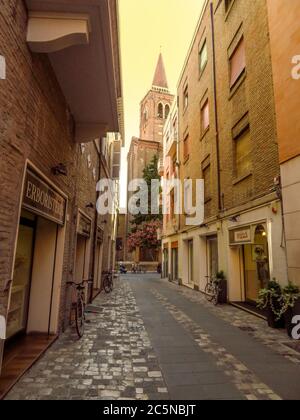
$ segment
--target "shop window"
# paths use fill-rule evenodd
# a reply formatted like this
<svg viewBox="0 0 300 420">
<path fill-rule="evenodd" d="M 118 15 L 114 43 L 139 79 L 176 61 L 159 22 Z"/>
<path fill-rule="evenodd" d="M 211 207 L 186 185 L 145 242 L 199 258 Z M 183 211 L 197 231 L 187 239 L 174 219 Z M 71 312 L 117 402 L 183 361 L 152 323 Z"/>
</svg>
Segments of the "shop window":
<svg viewBox="0 0 300 420">
<path fill-rule="evenodd" d="M 233 87 L 238 80 L 245 71 L 246 69 L 245 45 L 245 44 L 243 36 L 234 51 L 229 60 L 230 62 L 230 87 Z"/>
<path fill-rule="evenodd" d="M 234 140 L 235 144 L 235 174 L 237 178 L 240 178 L 247 175 L 251 173 L 252 166 L 251 153 L 251 142 L 250 129 L 248 128 L 238 137 Z"/>
<path fill-rule="evenodd" d="M 200 74 L 202 73 L 207 63 L 208 59 L 207 49 L 207 45 L 206 40 L 200 50 L 199 55 L 199 68 Z"/>
<path fill-rule="evenodd" d="M 209 129 L 210 121 L 209 105 L 209 101 L 207 100 L 201 109 L 201 130 L 203 134 Z"/>
</svg>

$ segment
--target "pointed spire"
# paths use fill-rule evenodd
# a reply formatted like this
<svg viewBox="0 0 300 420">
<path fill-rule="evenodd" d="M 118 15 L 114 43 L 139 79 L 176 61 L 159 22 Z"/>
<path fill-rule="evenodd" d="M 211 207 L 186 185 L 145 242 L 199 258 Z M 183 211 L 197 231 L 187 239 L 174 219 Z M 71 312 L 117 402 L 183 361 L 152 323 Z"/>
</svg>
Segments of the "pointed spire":
<svg viewBox="0 0 300 420">
<path fill-rule="evenodd" d="M 159 87 L 164 89 L 168 89 L 168 85 L 165 68 L 163 58 L 162 53 L 160 53 L 159 56 L 153 81 L 152 85 L 156 87 Z"/>
</svg>

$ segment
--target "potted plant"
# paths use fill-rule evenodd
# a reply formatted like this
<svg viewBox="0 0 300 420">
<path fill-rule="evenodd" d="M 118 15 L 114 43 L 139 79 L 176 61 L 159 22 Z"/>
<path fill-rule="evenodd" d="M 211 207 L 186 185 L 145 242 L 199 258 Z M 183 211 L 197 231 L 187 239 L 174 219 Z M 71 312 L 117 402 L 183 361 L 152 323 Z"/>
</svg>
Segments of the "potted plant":
<svg viewBox="0 0 300 420">
<path fill-rule="evenodd" d="M 285 323 L 288 335 L 292 338 L 292 332 L 294 325 L 292 322 L 294 316 L 300 315 L 300 288 L 290 282 L 289 285 L 284 288 L 282 292 L 281 303 L 282 301 L 282 314 L 284 315 Z"/>
<path fill-rule="evenodd" d="M 257 303 L 258 308 L 266 310 L 267 314 L 267 319 L 269 327 L 276 329 L 284 328 L 284 320 L 282 314 L 282 291 L 281 287 L 277 281 L 274 279 L 268 283 L 267 287 L 259 291 L 259 297 Z"/>
<path fill-rule="evenodd" d="M 218 300 L 218 304 L 226 304 L 227 302 L 227 281 L 224 271 L 219 271 L 216 276 L 216 280 L 218 284 L 219 289 Z"/>
</svg>

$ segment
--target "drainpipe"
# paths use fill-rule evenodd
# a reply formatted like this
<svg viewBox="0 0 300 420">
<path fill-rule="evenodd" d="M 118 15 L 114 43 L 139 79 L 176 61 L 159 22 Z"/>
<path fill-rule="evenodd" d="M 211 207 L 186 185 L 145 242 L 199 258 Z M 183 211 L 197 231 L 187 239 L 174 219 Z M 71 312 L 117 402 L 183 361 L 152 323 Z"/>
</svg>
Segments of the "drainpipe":
<svg viewBox="0 0 300 420">
<path fill-rule="evenodd" d="M 220 171 L 220 157 L 219 134 L 218 114 L 217 97 L 217 92 L 216 69 L 216 61 L 215 38 L 215 33 L 214 18 L 213 3 L 210 3 L 211 24 L 212 34 L 212 38 L 213 60 L 213 78 L 214 90 L 213 88 L 214 94 L 214 113 L 215 117 L 216 139 L 216 146 L 217 168 L 217 178 L 218 200 L 218 207 L 220 213 L 223 209 L 221 194 Z"/>
</svg>

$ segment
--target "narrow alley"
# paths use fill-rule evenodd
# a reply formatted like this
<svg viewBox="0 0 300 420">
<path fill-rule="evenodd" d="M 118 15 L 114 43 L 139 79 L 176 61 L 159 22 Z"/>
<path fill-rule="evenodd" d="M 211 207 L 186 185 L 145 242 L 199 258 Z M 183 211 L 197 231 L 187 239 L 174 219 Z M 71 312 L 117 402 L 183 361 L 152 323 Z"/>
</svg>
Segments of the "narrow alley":
<svg viewBox="0 0 300 420">
<path fill-rule="evenodd" d="M 84 336 L 79 342 L 71 331 L 63 334 L 41 359 L 19 382 L 8 395 L 7 399 L 43 399 L 152 400 L 281 400 L 298 399 L 300 394 L 300 353 L 293 349 L 293 342 L 288 339 L 285 332 L 269 329 L 265 321 L 231 306 L 211 306 L 201 294 L 162 280 L 154 274 L 126 275 L 117 280 L 114 292 L 110 295 L 101 294 L 88 309 L 86 331 Z"/>
</svg>

